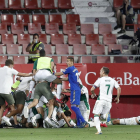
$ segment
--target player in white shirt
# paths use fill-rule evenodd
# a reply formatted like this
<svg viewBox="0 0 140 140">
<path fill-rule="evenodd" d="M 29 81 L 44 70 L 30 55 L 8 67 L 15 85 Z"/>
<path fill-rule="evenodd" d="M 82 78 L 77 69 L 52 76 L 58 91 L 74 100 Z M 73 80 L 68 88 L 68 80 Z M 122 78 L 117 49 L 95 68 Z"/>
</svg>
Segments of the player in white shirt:
<svg viewBox="0 0 140 140">
<path fill-rule="evenodd" d="M 116 81 L 112 78 L 108 76 L 109 72 L 109 68 L 105 67 L 102 67 L 100 71 L 100 77 L 102 78 L 100 78 L 94 83 L 92 88 L 91 89 L 91 93 L 92 93 L 91 97 L 93 98 L 97 95 L 94 92 L 95 89 L 99 87 L 100 93 L 98 97 L 98 99 L 95 104 L 94 107 L 93 112 L 94 116 L 94 120 L 96 127 L 97 131 L 98 132 L 94 134 L 102 134 L 102 131 L 101 130 L 99 117 L 101 114 L 105 114 L 109 112 L 112 106 L 112 98 L 114 86 L 117 90 L 117 97 L 115 99 L 116 103 L 119 103 L 119 98 L 121 93 L 121 89 L 117 82 L 118 81 Z"/>
<path fill-rule="evenodd" d="M 119 119 L 116 119 L 112 121 L 112 124 L 115 125 L 140 125 L 140 116 L 136 117 L 128 118 Z"/>
<path fill-rule="evenodd" d="M 3 120 L 7 125 L 11 126 L 11 124 L 9 120 L 10 119 L 6 119 L 8 118 L 4 116 L 5 117 L 2 117 L 4 109 L 5 109 L 6 105 L 5 106 L 5 101 L 6 101 L 11 109 L 11 112 L 15 109 L 14 104 L 15 102 L 13 97 L 11 93 L 10 95 L 11 91 L 11 87 L 13 84 L 13 78 L 14 74 L 16 76 L 28 77 L 33 75 L 31 74 L 21 73 L 20 74 L 17 70 L 13 69 L 14 63 L 12 60 L 9 59 L 5 61 L 5 66 L 0 68 L 0 107 L 1 105 L 0 112 L 0 123 L 1 125 L 1 120 Z"/>
</svg>

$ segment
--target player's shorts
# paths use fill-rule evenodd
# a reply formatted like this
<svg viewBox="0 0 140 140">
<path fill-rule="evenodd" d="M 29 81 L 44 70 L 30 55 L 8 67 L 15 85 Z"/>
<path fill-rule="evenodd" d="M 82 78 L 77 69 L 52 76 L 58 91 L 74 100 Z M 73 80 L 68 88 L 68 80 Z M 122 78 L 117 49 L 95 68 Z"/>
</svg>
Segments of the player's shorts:
<svg viewBox="0 0 140 140">
<path fill-rule="evenodd" d="M 9 105 L 11 105 L 15 103 L 14 99 L 12 95 L 13 94 L 4 94 L 0 93 L 0 106 L 4 105 L 5 104 L 5 100 L 8 104 Z"/>
<path fill-rule="evenodd" d="M 43 96 L 39 99 L 39 103 L 36 105 L 36 109 L 39 107 L 43 107 L 44 104 L 48 103 L 48 100 Z"/>
<path fill-rule="evenodd" d="M 24 105 L 25 104 L 26 96 L 24 92 L 22 91 L 15 91 L 13 95 L 13 96 L 15 100 L 15 105 L 21 104 Z"/>
<path fill-rule="evenodd" d="M 48 70 L 39 70 L 35 75 L 35 81 L 39 82 L 37 81 L 44 81 L 42 80 L 50 82 L 54 81 L 57 77 L 54 75 Z"/>
<path fill-rule="evenodd" d="M 70 99 L 70 103 L 73 105 L 80 105 L 80 103 L 81 91 L 79 90 L 74 90 L 72 91 L 71 92 Z"/>
<path fill-rule="evenodd" d="M 138 125 L 136 121 L 136 117 L 132 117 L 134 118 L 128 118 L 120 119 L 120 124 L 123 125 Z"/>
<path fill-rule="evenodd" d="M 93 113 L 94 114 L 98 114 L 96 115 L 101 114 L 105 114 L 109 112 L 112 106 L 111 102 L 110 102 L 103 100 L 97 100 L 94 106 Z"/>
<path fill-rule="evenodd" d="M 84 110 L 86 111 L 80 110 L 81 114 L 86 122 L 90 121 L 89 120 L 90 110 Z"/>
<path fill-rule="evenodd" d="M 34 97 L 34 99 L 38 99 L 38 100 L 42 97 L 40 96 L 44 96 L 48 101 L 54 98 L 54 96 L 51 91 L 50 89 L 50 85 L 49 87 L 48 83 L 44 82 L 40 83 L 38 83 L 35 88 Z"/>
</svg>

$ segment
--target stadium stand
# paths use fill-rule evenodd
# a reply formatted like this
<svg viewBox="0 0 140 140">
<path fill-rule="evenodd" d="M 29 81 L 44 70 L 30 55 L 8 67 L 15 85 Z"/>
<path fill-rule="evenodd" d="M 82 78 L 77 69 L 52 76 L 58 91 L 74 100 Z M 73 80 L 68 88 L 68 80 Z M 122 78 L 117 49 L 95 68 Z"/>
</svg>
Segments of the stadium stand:
<svg viewBox="0 0 140 140">
<path fill-rule="evenodd" d="M 14 20 L 13 15 L 9 14 L 9 15 L 2 14 L 1 17 L 1 22 L 10 26 L 12 22 L 13 24 L 14 22 Z"/>
<path fill-rule="evenodd" d="M 87 54 L 86 47 L 86 45 L 84 44 L 74 44 L 73 47 L 74 55 L 83 55 Z"/>
<path fill-rule="evenodd" d="M 5 10 L 6 8 L 5 4 L 5 0 L 0 0 L 0 8 L 1 10 Z"/>
<path fill-rule="evenodd" d="M 53 45 L 60 44 L 64 44 L 64 36 L 61 34 L 51 34 L 51 44 Z"/>
<path fill-rule="evenodd" d="M 68 24 L 63 24 L 63 34 L 67 34 L 65 35 L 72 34 L 76 34 L 76 24 L 74 23 L 66 23 Z"/>
<path fill-rule="evenodd" d="M 98 44 L 94 44 L 91 46 L 92 50 L 92 54 L 95 55 L 101 55 L 105 54 L 105 49 L 104 45 Z"/>
<path fill-rule="evenodd" d="M 8 33 L 7 28 L 7 24 L 3 23 L 0 23 L 0 34 L 7 34 Z"/>
<path fill-rule="evenodd" d="M 46 34 L 39 34 L 39 39 L 43 44 L 47 44 L 47 39 Z"/>
<path fill-rule="evenodd" d="M 71 4 L 71 0 L 58 0 L 58 8 L 63 9 L 74 9 L 74 8 Z"/>
<path fill-rule="evenodd" d="M 2 36 L 2 44 L 14 44 L 14 41 L 13 34 L 4 34 L 0 35 Z"/>
<path fill-rule="evenodd" d="M 77 44 L 81 44 L 81 35 L 79 34 L 69 34 L 68 37 L 68 44 L 70 45 Z"/>
<path fill-rule="evenodd" d="M 4 54 L 3 51 L 3 46 L 4 45 L 0 44 L 0 54 Z"/>
<path fill-rule="evenodd" d="M 25 64 L 25 57 L 23 56 L 13 56 L 14 64 Z"/>
<path fill-rule="evenodd" d="M 62 19 L 62 16 L 59 14 L 51 14 L 53 15 L 49 15 L 49 23 L 58 23 L 60 27 L 61 26 L 63 25 Z"/>
<path fill-rule="evenodd" d="M 36 0 L 27 0 L 23 1 L 25 2 L 25 8 L 28 9 L 39 9 L 38 5 L 38 1 Z"/>
<path fill-rule="evenodd" d="M 7 61 L 7 56 L 0 56 L 0 58 L 1 64 L 5 64 L 6 59 Z"/>
<path fill-rule="evenodd" d="M 56 44 L 56 52 L 55 50 L 56 54 L 69 54 L 69 49 L 67 44 Z"/>
<path fill-rule="evenodd" d="M 20 45 L 16 44 L 7 44 L 7 54 L 19 54 L 18 46 Z"/>
<path fill-rule="evenodd" d="M 12 34 L 24 34 L 24 25 L 21 23 L 16 23 L 18 24 L 14 23 L 11 23 L 11 30 Z"/>
<path fill-rule="evenodd" d="M 81 34 L 85 35 L 88 34 L 94 34 L 94 25 L 92 24 L 81 24 Z"/>
<path fill-rule="evenodd" d="M 26 26 L 28 26 L 28 22 L 29 24 L 30 22 L 29 14 L 18 14 L 16 15 L 17 23 L 21 23 L 25 25 Z"/>
<path fill-rule="evenodd" d="M 43 15 L 37 14 L 39 15 L 35 14 L 37 15 L 32 15 L 32 22 L 35 23 L 40 23 L 41 25 L 45 25 L 46 21 L 45 19 L 45 15 Z"/>
<path fill-rule="evenodd" d="M 140 29 L 140 24 L 134 24 L 134 32 L 135 34 L 138 29 L 139 27 Z"/>
<path fill-rule="evenodd" d="M 92 63 L 92 57 L 90 56 L 82 56 L 82 63 Z"/>
<path fill-rule="evenodd" d="M 140 24 L 140 13 L 138 16 L 138 24 Z"/>
<path fill-rule="evenodd" d="M 27 49 L 28 44 L 23 44 L 22 47 L 22 54 L 28 54 L 30 53 L 26 52 L 26 47 Z"/>
<path fill-rule="evenodd" d="M 44 50 L 45 50 L 47 55 L 50 54 L 52 54 L 52 49 L 50 44 L 43 44 L 45 45 Z"/>
<path fill-rule="evenodd" d="M 46 23 L 45 26 L 45 30 L 46 34 L 59 34 L 59 24 L 57 23 Z"/>
<path fill-rule="evenodd" d="M 138 0 L 131 0 L 131 6 L 135 9 L 139 9 L 140 11 L 140 1 Z"/>
<path fill-rule="evenodd" d="M 108 51 L 111 52 L 111 50 L 120 50 L 122 54 L 122 45 L 118 44 L 108 44 Z"/>
<path fill-rule="evenodd" d="M 114 57 L 114 63 L 127 63 L 128 61 L 127 62 L 127 57 Z"/>
<path fill-rule="evenodd" d="M 67 14 L 66 17 L 66 22 L 69 23 L 75 23 L 77 25 L 75 26 L 80 26 L 81 25 L 80 21 L 80 17 L 79 14 Z"/>
<path fill-rule="evenodd" d="M 9 9 L 17 10 L 22 8 L 21 5 L 21 0 L 8 0 L 8 5 Z"/>
<path fill-rule="evenodd" d="M 107 34 L 111 34 L 112 33 L 112 29 L 111 24 L 99 24 L 99 28 L 98 31 L 99 29 L 99 34 L 102 35 Z"/>
<path fill-rule="evenodd" d="M 104 35 L 103 36 L 103 42 L 105 45 L 110 44 L 117 44 L 117 40 L 116 35 L 112 34 L 106 34 Z"/>
<path fill-rule="evenodd" d="M 97 34 L 90 34 L 86 35 L 86 44 L 89 45 L 95 44 L 99 44 L 99 35 Z"/>
<path fill-rule="evenodd" d="M 97 56 L 97 63 L 112 63 L 110 61 L 110 57 L 106 56 Z"/>
<path fill-rule="evenodd" d="M 17 43 L 20 44 L 29 44 L 30 42 L 30 35 L 28 34 L 18 34 L 18 38 Z"/>
<path fill-rule="evenodd" d="M 28 23 L 28 30 L 29 34 L 36 34 L 34 33 L 41 34 L 42 33 L 41 28 L 41 24 L 39 23 Z"/>
<path fill-rule="evenodd" d="M 55 5 L 54 0 L 42 0 L 41 3 L 41 7 L 44 9 L 58 9 L 58 7 L 55 7 Z"/>
<path fill-rule="evenodd" d="M 113 0 L 113 7 L 116 8 L 120 7 L 123 3 L 123 0 Z"/>
</svg>

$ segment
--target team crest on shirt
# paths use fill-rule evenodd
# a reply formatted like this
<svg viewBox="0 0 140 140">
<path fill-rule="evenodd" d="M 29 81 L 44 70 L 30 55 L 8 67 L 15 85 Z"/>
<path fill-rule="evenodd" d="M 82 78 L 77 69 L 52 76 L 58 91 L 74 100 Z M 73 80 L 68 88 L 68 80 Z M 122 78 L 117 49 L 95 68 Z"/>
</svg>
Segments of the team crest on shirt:
<svg viewBox="0 0 140 140">
<path fill-rule="evenodd" d="M 42 50 L 42 47 L 39 47 L 39 50 Z"/>
</svg>

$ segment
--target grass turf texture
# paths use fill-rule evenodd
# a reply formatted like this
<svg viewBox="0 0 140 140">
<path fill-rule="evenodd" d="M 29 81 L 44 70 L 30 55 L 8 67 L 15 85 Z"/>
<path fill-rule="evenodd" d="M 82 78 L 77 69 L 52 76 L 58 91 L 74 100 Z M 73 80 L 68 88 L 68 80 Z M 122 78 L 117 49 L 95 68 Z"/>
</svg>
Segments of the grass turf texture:
<svg viewBox="0 0 140 140">
<path fill-rule="evenodd" d="M 84 129 L 70 128 L 52 129 L 45 129 L 41 128 L 37 129 L 0 129 L 0 140 L 94 140 L 92 139 L 100 140 L 104 140 L 102 139 L 109 140 L 140 140 L 140 126 L 123 126 L 120 125 L 116 126 L 109 126 L 106 128 L 102 128 L 103 134 L 101 135 L 95 135 L 96 131 L 96 129 L 94 128 L 82 128 Z"/>
</svg>

